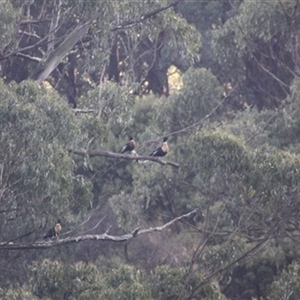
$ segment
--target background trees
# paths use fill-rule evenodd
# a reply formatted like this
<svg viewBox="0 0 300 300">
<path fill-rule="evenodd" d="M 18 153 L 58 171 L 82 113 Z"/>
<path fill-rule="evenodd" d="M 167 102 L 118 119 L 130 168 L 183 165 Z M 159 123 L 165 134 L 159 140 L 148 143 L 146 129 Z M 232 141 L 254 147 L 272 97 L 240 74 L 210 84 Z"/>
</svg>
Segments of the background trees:
<svg viewBox="0 0 300 300">
<path fill-rule="evenodd" d="M 298 299 L 299 213 L 299 92 L 299 1 L 263 1 L 138 1 L 83 2 L 73 1 L 1 1 L 0 6 L 0 204 L 0 261 L 1 299 Z M 21 246 L 42 243 L 44 232 L 60 218 L 63 226 L 62 239 L 80 235 L 105 233 L 119 235 L 132 232 L 136 228 L 158 227 L 196 208 L 196 212 L 158 234 L 141 235 L 124 243 L 89 241 L 57 247 L 55 241 L 50 242 L 52 247 L 46 250 L 22 250 Z M 147 155 L 160 144 L 163 136 L 169 136 L 170 152 L 165 159 L 178 163 L 180 168 L 155 163 L 100 156 L 77 155 L 80 151 L 103 150 L 119 153 L 129 134 L 135 137 L 138 155 Z"/>
</svg>

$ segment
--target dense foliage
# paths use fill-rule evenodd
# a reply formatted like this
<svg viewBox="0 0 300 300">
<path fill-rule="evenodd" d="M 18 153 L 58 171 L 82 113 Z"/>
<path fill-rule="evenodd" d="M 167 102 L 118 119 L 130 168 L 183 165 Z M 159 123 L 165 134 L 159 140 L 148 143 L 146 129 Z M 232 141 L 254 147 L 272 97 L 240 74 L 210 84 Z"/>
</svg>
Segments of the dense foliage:
<svg viewBox="0 0 300 300">
<path fill-rule="evenodd" d="M 0 299 L 182 299 L 300 299 L 299 277 L 300 161 L 300 118 L 299 1 L 241 1 L 167 1 L 150 0 L 134 1 L 39 1 L 0 1 Z M 159 232 L 139 235 L 129 241 L 113 243 L 101 240 L 88 240 L 78 243 L 57 245 L 56 240 L 45 241 L 42 235 L 60 219 L 63 229 L 58 239 L 104 233 L 116 236 L 132 232 L 136 228 L 158 227 L 197 208 L 197 212 Z M 87 155 L 92 149 L 119 153 L 130 135 L 134 137 L 138 155 L 149 155 L 168 135 L 170 151 L 163 159 L 179 164 L 179 168 L 150 161 L 127 160 L 116 156 Z M 42 249 L 44 243 L 51 247 Z"/>
</svg>

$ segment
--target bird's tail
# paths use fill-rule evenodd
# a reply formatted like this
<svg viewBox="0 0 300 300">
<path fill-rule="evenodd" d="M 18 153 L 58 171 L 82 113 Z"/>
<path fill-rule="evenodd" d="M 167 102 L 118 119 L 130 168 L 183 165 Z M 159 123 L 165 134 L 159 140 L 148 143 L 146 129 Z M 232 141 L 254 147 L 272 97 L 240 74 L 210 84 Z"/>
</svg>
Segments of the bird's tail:
<svg viewBox="0 0 300 300">
<path fill-rule="evenodd" d="M 151 162 L 148 160 L 138 160 L 138 163 L 143 164 Z"/>
</svg>

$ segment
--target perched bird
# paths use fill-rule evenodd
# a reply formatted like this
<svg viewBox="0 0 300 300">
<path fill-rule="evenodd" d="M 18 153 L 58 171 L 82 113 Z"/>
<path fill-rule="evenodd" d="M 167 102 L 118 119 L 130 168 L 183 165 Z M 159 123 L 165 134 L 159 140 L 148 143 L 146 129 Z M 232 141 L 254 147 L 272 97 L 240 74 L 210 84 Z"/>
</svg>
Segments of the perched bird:
<svg viewBox="0 0 300 300">
<path fill-rule="evenodd" d="M 62 229 L 61 223 L 59 219 L 58 218 L 57 224 L 55 226 L 48 230 L 48 232 L 44 235 L 44 239 L 56 237 L 58 237 L 58 236 Z"/>
<path fill-rule="evenodd" d="M 163 138 L 163 142 L 162 146 L 153 151 L 150 155 L 151 156 L 156 156 L 160 157 L 164 156 L 168 153 L 169 149 L 167 142 L 168 140 L 168 138 L 166 137 Z"/>
<path fill-rule="evenodd" d="M 132 136 L 129 137 L 129 142 L 125 145 L 121 151 L 121 153 L 124 153 L 128 151 L 132 152 L 135 148 L 135 142 Z"/>
</svg>

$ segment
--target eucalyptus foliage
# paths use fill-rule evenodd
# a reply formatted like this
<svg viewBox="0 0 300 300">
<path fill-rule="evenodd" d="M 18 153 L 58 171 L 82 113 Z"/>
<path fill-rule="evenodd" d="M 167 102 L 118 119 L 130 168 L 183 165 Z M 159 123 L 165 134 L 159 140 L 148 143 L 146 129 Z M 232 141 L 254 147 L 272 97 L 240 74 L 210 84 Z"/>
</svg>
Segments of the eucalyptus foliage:
<svg viewBox="0 0 300 300">
<path fill-rule="evenodd" d="M 12 245 L 41 243 L 45 232 L 60 219 L 63 227 L 60 239 L 77 235 L 105 233 L 119 235 L 131 232 L 137 228 L 159 227 L 179 216 L 197 208 L 197 213 L 174 224 L 162 232 L 135 236 L 130 242 L 112 244 L 104 240 L 57 246 L 52 240 L 48 250 L 13 251 L 1 249 L 0 297 L 4 299 L 288 299 L 298 299 L 298 249 L 300 206 L 299 103 L 300 95 L 298 45 L 299 9 L 297 1 L 214 1 L 207 2 L 131 1 L 23 1 L 15 0 L 0 3 L 0 177 L 0 241 Z M 148 156 L 168 135 L 169 151 L 162 159 L 177 163 L 179 168 L 150 161 L 126 160 L 113 155 L 109 157 L 88 155 L 89 151 L 99 150 L 119 153 L 131 135 L 136 141 L 136 153 Z M 87 25 L 87 31 L 61 59 L 42 84 L 29 80 L 38 78 L 39 70 L 52 67 L 47 63 L 65 41 L 81 27 Z M 177 81 L 177 90 L 170 89 L 173 80 Z M 176 70 L 176 78 L 172 77 L 169 70 Z"/>
</svg>

